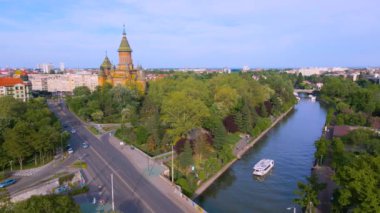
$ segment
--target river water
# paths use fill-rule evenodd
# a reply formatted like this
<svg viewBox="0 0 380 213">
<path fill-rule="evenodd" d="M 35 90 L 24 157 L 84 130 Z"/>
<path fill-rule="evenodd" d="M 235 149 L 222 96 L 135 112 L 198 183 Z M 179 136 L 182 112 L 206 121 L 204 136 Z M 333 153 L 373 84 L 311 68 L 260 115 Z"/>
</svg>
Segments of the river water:
<svg viewBox="0 0 380 213">
<path fill-rule="evenodd" d="M 293 206 L 292 200 L 297 196 L 293 193 L 296 190 L 298 181 L 305 181 L 305 177 L 310 175 L 311 169 L 313 163 L 315 150 L 314 143 L 320 136 L 325 122 L 326 114 L 326 109 L 321 106 L 319 102 L 313 102 L 308 99 L 302 99 L 290 113 L 262 138 L 257 144 L 229 169 L 200 196 L 195 201 L 203 207 L 207 212 L 264 212 L 291 212 L 286 209 Z M 275 160 L 275 165 L 271 172 L 264 179 L 259 180 L 252 175 L 252 166 L 262 158 L 267 158 Z M 297 213 L 301 209 L 297 206 Z"/>
</svg>

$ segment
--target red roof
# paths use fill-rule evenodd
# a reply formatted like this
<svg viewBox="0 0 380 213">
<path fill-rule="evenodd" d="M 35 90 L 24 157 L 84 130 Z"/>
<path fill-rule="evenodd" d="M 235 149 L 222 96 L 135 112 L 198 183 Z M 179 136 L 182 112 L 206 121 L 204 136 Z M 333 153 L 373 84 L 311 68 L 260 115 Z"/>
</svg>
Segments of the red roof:
<svg viewBox="0 0 380 213">
<path fill-rule="evenodd" d="M 336 137 L 341 137 L 347 135 L 351 130 L 352 132 L 352 128 L 349 126 L 334 126 L 333 132 L 333 136 Z"/>
<path fill-rule="evenodd" d="M 380 129 L 380 117 L 374 117 L 370 120 L 371 126 L 372 128 L 376 129 Z"/>
<path fill-rule="evenodd" d="M 17 78 L 3 77 L 4 78 L 0 78 L 0 86 L 13 86 L 17 84 L 23 84 L 23 80 L 21 78 Z"/>
</svg>

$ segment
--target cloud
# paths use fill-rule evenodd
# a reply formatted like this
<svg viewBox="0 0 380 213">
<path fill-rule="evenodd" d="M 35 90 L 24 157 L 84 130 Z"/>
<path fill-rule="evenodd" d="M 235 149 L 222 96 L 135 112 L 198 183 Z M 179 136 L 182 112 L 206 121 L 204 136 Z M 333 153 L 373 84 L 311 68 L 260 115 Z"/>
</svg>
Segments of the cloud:
<svg viewBox="0 0 380 213">
<path fill-rule="evenodd" d="M 255 0 L 216 1 L 165 0 L 143 1 L 134 0 L 94 1 L 90 0 L 68 1 L 1 1 L 0 18 L 0 47 L 3 55 L 0 59 L 0 67 L 8 65 L 15 66 L 34 66 L 39 63 L 50 61 L 56 63 L 63 61 L 71 67 L 98 67 L 104 56 L 104 51 L 108 50 L 111 59 L 117 60 L 116 50 L 120 42 L 122 25 L 126 25 L 128 38 L 134 51 L 134 59 L 145 67 L 221 67 L 225 66 L 240 67 L 246 64 L 255 67 L 342 65 L 377 65 L 380 52 L 377 44 L 380 33 L 380 15 L 377 10 L 380 5 L 376 0 L 352 1 L 335 0 L 337 1 L 321 0 L 317 1 L 291 0 L 282 1 L 274 0 L 261 1 Z"/>
</svg>

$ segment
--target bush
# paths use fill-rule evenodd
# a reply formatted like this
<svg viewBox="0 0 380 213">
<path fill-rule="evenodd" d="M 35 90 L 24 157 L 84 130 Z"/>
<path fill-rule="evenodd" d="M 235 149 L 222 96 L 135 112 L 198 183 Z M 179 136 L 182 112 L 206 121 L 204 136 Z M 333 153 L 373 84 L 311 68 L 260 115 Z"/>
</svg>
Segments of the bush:
<svg viewBox="0 0 380 213">
<path fill-rule="evenodd" d="M 252 136 L 256 137 L 265 130 L 271 125 L 271 120 L 268 118 L 263 118 L 259 117 L 257 120 L 255 128 L 252 131 Z"/>
<path fill-rule="evenodd" d="M 69 182 L 73 179 L 74 175 L 75 174 L 70 174 L 60 177 L 59 178 L 59 183 L 60 185 L 64 183 L 65 182 Z"/>
<path fill-rule="evenodd" d="M 80 194 L 87 193 L 89 191 L 89 187 L 87 186 L 82 186 L 84 187 L 76 188 L 74 189 L 69 192 L 70 197 L 71 196 L 74 196 Z"/>
<path fill-rule="evenodd" d="M 147 140 L 149 136 L 149 133 L 148 132 L 144 127 L 140 126 L 135 129 L 136 133 L 136 138 L 137 144 L 142 144 L 146 143 Z"/>
</svg>

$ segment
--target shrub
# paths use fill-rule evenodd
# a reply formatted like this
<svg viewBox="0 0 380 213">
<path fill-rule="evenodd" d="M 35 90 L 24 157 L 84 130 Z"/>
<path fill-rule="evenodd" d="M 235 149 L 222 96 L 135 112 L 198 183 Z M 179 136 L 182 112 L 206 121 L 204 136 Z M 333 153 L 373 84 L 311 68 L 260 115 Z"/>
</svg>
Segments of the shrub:
<svg viewBox="0 0 380 213">
<path fill-rule="evenodd" d="M 69 192 L 70 197 L 71 196 L 74 196 L 80 194 L 87 193 L 89 191 L 89 187 L 87 186 L 82 186 L 84 187 L 76 188 L 74 189 Z"/>
<path fill-rule="evenodd" d="M 59 178 L 59 183 L 60 185 L 64 183 L 65 182 L 69 182 L 73 179 L 74 175 L 75 174 L 70 174 L 60 177 Z"/>
</svg>

